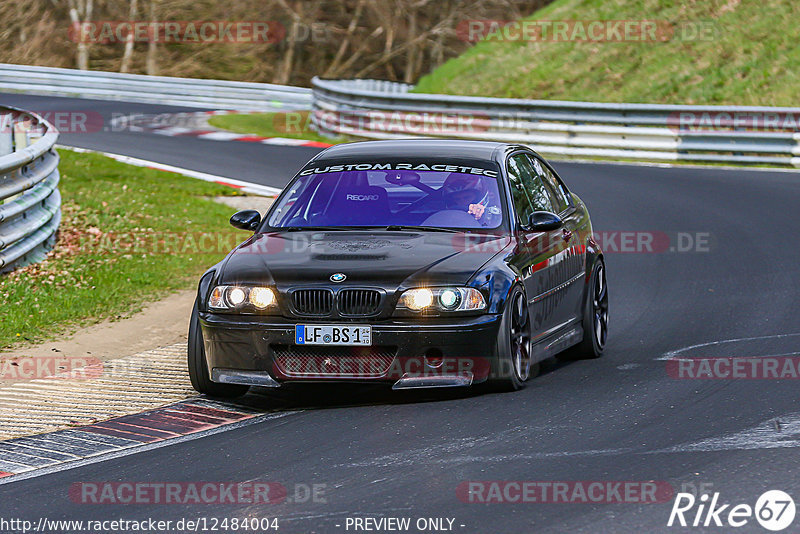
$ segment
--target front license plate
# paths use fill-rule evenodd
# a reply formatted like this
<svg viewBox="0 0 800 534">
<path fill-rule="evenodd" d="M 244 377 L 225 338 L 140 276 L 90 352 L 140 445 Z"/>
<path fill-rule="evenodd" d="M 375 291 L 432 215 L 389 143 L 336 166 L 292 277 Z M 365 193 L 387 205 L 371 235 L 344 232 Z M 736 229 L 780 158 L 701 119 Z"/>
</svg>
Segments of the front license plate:
<svg viewBox="0 0 800 534">
<path fill-rule="evenodd" d="M 296 345 L 327 345 L 350 346 L 367 346 L 371 345 L 371 326 L 319 325 L 296 325 Z"/>
</svg>

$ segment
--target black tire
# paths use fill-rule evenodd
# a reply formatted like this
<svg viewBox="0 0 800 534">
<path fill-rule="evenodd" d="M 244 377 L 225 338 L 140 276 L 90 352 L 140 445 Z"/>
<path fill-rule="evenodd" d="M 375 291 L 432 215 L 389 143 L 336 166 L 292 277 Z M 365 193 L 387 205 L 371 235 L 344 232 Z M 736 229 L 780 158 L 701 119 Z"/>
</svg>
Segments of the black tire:
<svg viewBox="0 0 800 534">
<path fill-rule="evenodd" d="M 213 383 L 210 378 L 205 357 L 202 333 L 199 322 L 197 302 L 195 302 L 190 321 L 188 339 L 188 368 L 191 383 L 194 389 L 200 393 L 215 397 L 226 398 L 233 398 L 241 396 L 247 393 L 249 386 L 232 384 Z"/>
<path fill-rule="evenodd" d="M 607 341 L 608 329 L 608 294 L 604 263 L 601 257 L 594 262 L 591 274 L 590 282 L 587 288 L 582 324 L 584 335 L 581 342 L 563 352 L 559 357 L 566 360 L 593 359 L 601 357 Z"/>
<path fill-rule="evenodd" d="M 525 293 L 519 286 L 515 286 L 510 293 L 502 316 L 496 347 L 496 357 L 488 384 L 490 388 L 496 391 L 513 391 L 521 389 L 527 380 L 539 374 L 540 364 L 530 364 L 531 334 L 531 325 Z"/>
</svg>

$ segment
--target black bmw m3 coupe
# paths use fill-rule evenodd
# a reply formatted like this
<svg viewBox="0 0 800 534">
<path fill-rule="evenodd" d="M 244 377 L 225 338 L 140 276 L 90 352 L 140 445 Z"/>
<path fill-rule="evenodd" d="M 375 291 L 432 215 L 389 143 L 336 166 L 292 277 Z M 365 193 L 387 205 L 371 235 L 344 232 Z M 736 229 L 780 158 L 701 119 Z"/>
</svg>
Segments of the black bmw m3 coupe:
<svg viewBox="0 0 800 534">
<path fill-rule="evenodd" d="M 244 394 L 250 386 L 279 387 L 289 381 L 383 382 L 395 389 L 468 386 L 485 382 L 496 389 L 515 390 L 536 374 L 542 360 L 560 353 L 569 358 L 593 358 L 601 356 L 608 336 L 608 299 L 603 253 L 593 239 L 588 209 L 541 156 L 525 146 L 490 142 L 421 139 L 351 143 L 328 148 L 309 161 L 280 194 L 263 218 L 255 209 L 238 212 L 230 219 L 233 226 L 254 233 L 202 276 L 190 324 L 188 358 L 191 381 L 198 392 L 227 398 Z"/>
</svg>

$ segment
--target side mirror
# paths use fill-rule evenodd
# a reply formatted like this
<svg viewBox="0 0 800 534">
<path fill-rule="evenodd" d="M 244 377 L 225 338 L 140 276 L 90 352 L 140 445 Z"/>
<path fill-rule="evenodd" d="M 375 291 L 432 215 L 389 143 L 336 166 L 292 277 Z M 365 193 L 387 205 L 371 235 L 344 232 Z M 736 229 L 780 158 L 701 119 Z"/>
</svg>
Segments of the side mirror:
<svg viewBox="0 0 800 534">
<path fill-rule="evenodd" d="M 530 215 L 528 230 L 536 232 L 542 232 L 554 230 L 563 227 L 563 220 L 557 215 L 547 211 L 536 211 Z"/>
<path fill-rule="evenodd" d="M 259 212 L 255 210 L 244 210 L 236 213 L 230 218 L 230 224 L 234 227 L 239 229 L 253 231 L 257 228 L 261 221 L 261 217 Z"/>
</svg>

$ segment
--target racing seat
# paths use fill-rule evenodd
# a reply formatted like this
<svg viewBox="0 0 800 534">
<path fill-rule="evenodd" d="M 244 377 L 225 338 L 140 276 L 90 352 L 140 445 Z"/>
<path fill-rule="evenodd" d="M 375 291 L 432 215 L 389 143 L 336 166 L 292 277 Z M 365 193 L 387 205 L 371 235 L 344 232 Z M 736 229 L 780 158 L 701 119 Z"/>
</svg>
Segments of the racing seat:
<svg viewBox="0 0 800 534">
<path fill-rule="evenodd" d="M 365 185 L 354 186 L 350 185 L 339 189 L 335 192 L 330 204 L 327 209 L 325 218 L 326 224 L 348 226 L 369 226 L 390 224 L 390 211 L 388 195 L 384 187 Z"/>
</svg>

